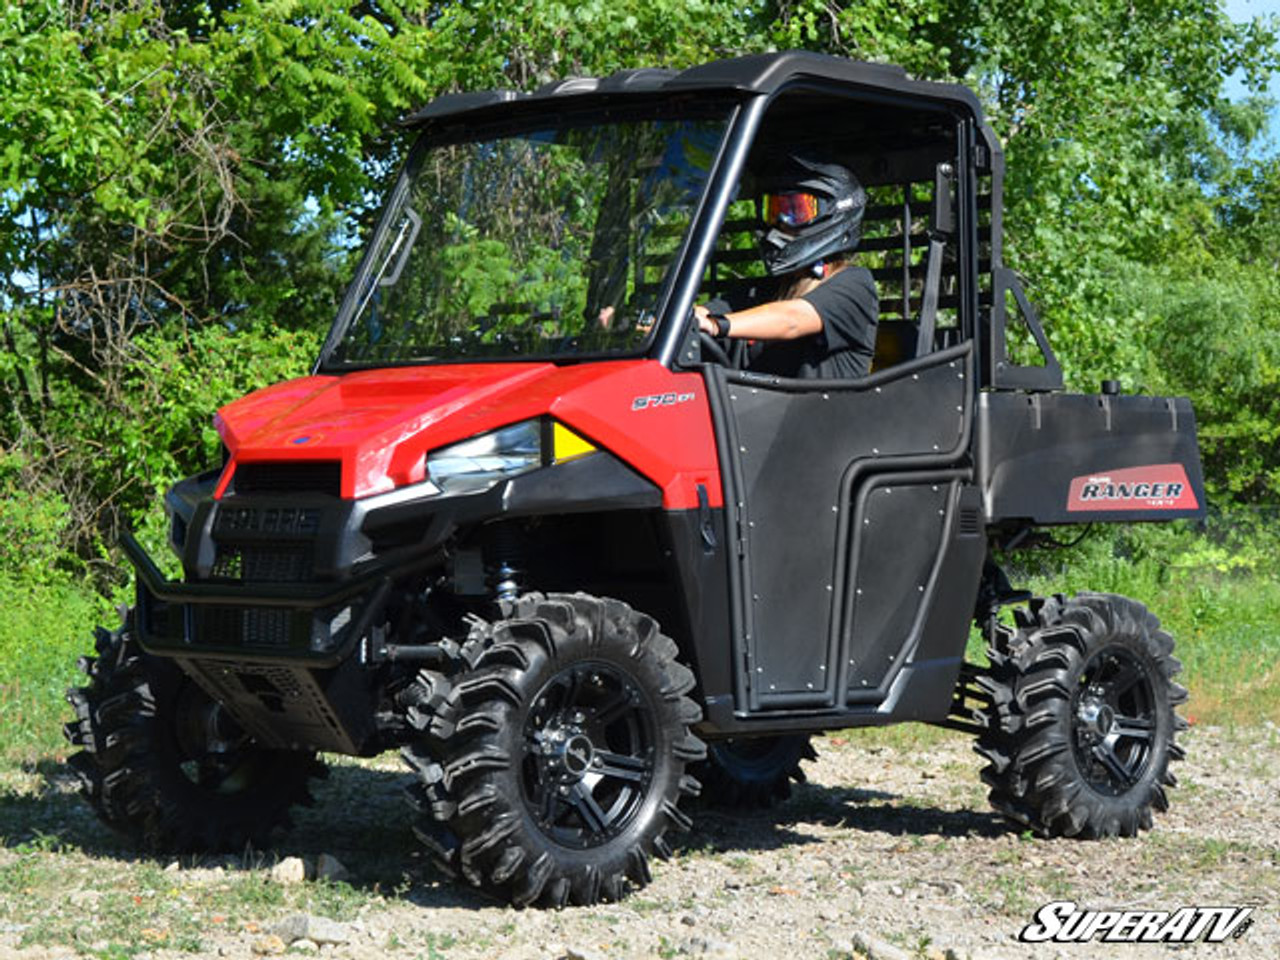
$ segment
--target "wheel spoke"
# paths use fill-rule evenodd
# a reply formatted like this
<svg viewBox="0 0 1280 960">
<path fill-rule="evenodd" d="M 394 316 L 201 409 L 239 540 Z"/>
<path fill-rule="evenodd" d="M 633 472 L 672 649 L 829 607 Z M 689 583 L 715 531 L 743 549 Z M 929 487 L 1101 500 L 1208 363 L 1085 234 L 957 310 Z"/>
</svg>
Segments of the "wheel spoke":
<svg viewBox="0 0 1280 960">
<path fill-rule="evenodd" d="M 549 826 L 555 822 L 557 793 L 553 774 L 545 757 L 541 756 L 541 752 L 538 748 L 533 756 L 527 756 L 522 762 L 522 772 L 527 808 L 537 820 Z"/>
<path fill-rule="evenodd" d="M 596 750 L 595 759 L 600 762 L 593 767 L 593 771 L 607 777 L 635 782 L 642 781 L 649 771 L 650 765 L 648 760 L 641 758 L 606 751 Z"/>
<path fill-rule="evenodd" d="M 1114 745 L 1108 740 L 1096 744 L 1092 749 L 1091 753 L 1102 765 L 1114 781 L 1126 788 L 1133 785 L 1136 779 L 1132 771 L 1127 768 L 1114 751 Z"/>
<path fill-rule="evenodd" d="M 582 695 L 583 675 L 581 670 L 575 669 L 569 672 L 567 676 L 567 683 L 564 691 L 563 708 L 567 710 L 575 708 L 581 703 Z"/>
<path fill-rule="evenodd" d="M 538 806 L 540 817 L 548 826 L 554 825 L 556 818 L 556 810 L 558 795 L 556 789 L 544 782 L 542 786 L 542 795 L 539 799 Z"/>
<path fill-rule="evenodd" d="M 621 717 L 631 705 L 631 700 L 627 691 L 623 689 L 617 689 L 610 692 L 602 702 L 596 705 L 589 718 L 590 723 L 597 726 L 601 729 L 605 729 Z"/>
<path fill-rule="evenodd" d="M 1112 734 L 1116 737 L 1121 737 L 1149 742 L 1154 738 L 1155 724 L 1151 718 L 1116 716 L 1112 728 Z"/>
<path fill-rule="evenodd" d="M 556 679 L 544 696 L 548 709 L 543 715 L 544 720 L 551 715 L 560 712 L 566 711 L 576 704 L 580 688 L 580 678 L 578 672 L 570 670 L 564 673 Z"/>
<path fill-rule="evenodd" d="M 574 787 L 571 795 L 570 802 L 579 813 L 588 829 L 594 833 L 602 833 L 607 830 L 609 818 L 600 807 L 589 789 L 583 782 L 579 782 Z"/>
<path fill-rule="evenodd" d="M 1117 705 L 1119 700 L 1143 678 L 1143 672 L 1136 663 L 1127 660 L 1122 662 L 1118 671 L 1112 678 L 1102 680 L 1105 686 L 1107 699 L 1113 706 Z"/>
</svg>

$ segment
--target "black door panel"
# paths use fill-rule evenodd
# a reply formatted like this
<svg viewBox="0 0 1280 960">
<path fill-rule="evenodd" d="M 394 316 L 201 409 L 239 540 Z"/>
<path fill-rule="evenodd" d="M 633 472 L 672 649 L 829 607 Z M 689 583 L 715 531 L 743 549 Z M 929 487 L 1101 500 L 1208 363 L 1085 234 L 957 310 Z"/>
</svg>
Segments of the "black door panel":
<svg viewBox="0 0 1280 960">
<path fill-rule="evenodd" d="M 731 530 L 737 534 L 735 634 L 739 710 L 828 709 L 844 706 L 846 688 L 879 687 L 890 679 L 890 653 L 900 653 L 923 617 L 921 583 L 927 581 L 941 552 L 954 489 L 948 480 L 919 485 L 899 479 L 893 493 L 878 492 L 877 477 L 909 471 L 936 472 L 967 457 L 971 419 L 970 348 L 965 344 L 857 381 L 796 381 L 715 370 L 709 375 L 720 397 L 717 428 L 724 431 L 722 455 Z M 858 608 L 858 589 L 874 591 L 876 600 Z M 854 524 L 870 520 L 867 536 L 853 535 Z M 888 503 L 897 494 L 903 505 Z"/>
<path fill-rule="evenodd" d="M 840 632 L 847 652 L 848 700 L 879 700 L 879 687 L 909 647 L 933 587 L 934 571 L 943 551 L 947 515 L 958 494 L 958 482 L 912 482 L 911 475 L 875 475 L 863 486 L 853 518 L 851 562 L 844 583 L 845 609 Z"/>
</svg>

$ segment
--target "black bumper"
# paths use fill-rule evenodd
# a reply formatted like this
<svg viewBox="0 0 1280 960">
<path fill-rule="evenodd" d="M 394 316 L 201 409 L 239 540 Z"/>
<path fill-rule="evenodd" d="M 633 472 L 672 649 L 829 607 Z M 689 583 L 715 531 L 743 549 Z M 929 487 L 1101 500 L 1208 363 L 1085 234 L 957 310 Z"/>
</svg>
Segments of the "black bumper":
<svg viewBox="0 0 1280 960">
<path fill-rule="evenodd" d="M 313 667 L 333 666 L 345 658 L 383 603 L 392 583 L 384 569 L 335 584 L 323 583 L 185 583 L 168 580 L 133 536 L 125 531 L 120 544 L 137 572 L 136 622 L 139 642 L 149 653 L 187 658 L 232 658 L 244 662 L 302 661 Z"/>
<path fill-rule="evenodd" d="M 294 663 L 315 667 L 334 666 L 343 661 L 374 622 L 394 582 L 444 564 L 454 534 L 492 519 L 661 507 L 661 491 L 611 455 L 603 452 L 517 477 L 474 494 L 442 496 L 405 489 L 355 502 L 313 494 L 211 497 L 217 477 L 210 473 L 176 486 L 167 500 L 175 518 L 173 541 L 189 577 L 187 583 L 168 580 L 134 538 L 126 532 L 121 544 L 137 572 L 137 621 L 140 643 L 151 653 L 187 659 L 233 659 L 241 662 Z"/>
</svg>

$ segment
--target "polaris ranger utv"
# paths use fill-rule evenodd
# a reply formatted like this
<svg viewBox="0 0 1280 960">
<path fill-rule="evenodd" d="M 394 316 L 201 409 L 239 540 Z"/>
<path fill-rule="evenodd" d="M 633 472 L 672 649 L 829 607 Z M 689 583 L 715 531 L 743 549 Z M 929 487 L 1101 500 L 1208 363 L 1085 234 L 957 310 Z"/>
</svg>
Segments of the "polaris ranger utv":
<svg viewBox="0 0 1280 960">
<path fill-rule="evenodd" d="M 1036 599 L 1015 590 L 992 557 L 1058 525 L 1200 517 L 1205 506 L 1194 419 L 1186 399 L 1063 392 L 1060 368 L 1016 277 L 1001 263 L 1003 152 L 968 88 L 910 80 L 897 68 L 794 52 L 553 83 L 535 91 L 445 94 L 406 120 L 419 134 L 311 375 L 254 392 L 217 413 L 225 463 L 174 486 L 165 497 L 183 580 L 169 581 L 131 536 L 122 543 L 137 572 L 137 604 L 117 631 L 100 631 L 67 729 L 85 794 L 101 819 L 151 850 L 209 850 L 262 842 L 308 794 L 319 751 L 365 757 L 398 747 L 414 774 L 415 830 L 440 866 L 514 904 L 589 904 L 645 883 L 669 829 L 689 826 L 680 802 L 710 781 L 719 800 L 756 803 L 784 793 L 817 731 L 918 720 L 974 732 L 995 808 L 1043 835 L 1132 836 L 1165 806 L 1182 700 L 1170 637 L 1138 601 L 1097 593 Z M 867 193 L 857 260 L 877 281 L 880 319 L 873 370 L 857 380 L 790 379 L 752 369 L 752 355 L 697 332 L 693 304 L 749 302 L 762 284 L 757 196 L 785 154 L 817 149 L 855 173 Z M 963 662 L 972 623 L 989 641 L 989 665 Z"/>
</svg>

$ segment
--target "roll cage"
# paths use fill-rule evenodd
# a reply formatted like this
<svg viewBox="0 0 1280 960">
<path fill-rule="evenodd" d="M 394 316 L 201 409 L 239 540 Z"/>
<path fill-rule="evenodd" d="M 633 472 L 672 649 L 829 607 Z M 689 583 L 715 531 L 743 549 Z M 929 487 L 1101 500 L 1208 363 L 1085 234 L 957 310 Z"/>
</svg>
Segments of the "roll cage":
<svg viewBox="0 0 1280 960">
<path fill-rule="evenodd" d="M 687 322 L 692 303 L 733 290 L 747 294 L 760 271 L 752 272 L 754 219 L 742 211 L 742 187 L 787 144 L 811 139 L 829 146 L 831 110 L 840 110 L 844 157 L 872 195 L 859 248 L 880 286 L 882 319 L 877 368 L 967 340 L 976 340 L 975 385 L 995 389 L 1057 390 L 1062 387 L 1061 369 L 1017 278 L 1001 261 L 1003 152 L 972 91 L 959 85 L 910 80 L 902 69 L 802 52 L 749 56 L 677 71 L 650 69 L 624 71 L 604 78 L 577 78 L 550 83 L 530 93 L 501 90 L 443 95 L 406 118 L 403 125 L 441 142 L 464 142 L 476 129 L 552 116 L 568 108 L 599 111 L 602 116 L 645 103 L 692 104 L 714 98 L 733 103 L 727 130 L 713 162 L 707 186 L 678 247 L 657 302 L 655 332 L 637 352 L 673 368 L 695 366 L 703 361 L 696 334 Z M 353 283 L 315 367 L 318 373 L 333 370 L 332 356 L 354 311 L 357 283 Z M 568 362 L 605 359 L 590 352 L 546 359 Z M 370 249 L 391 225 L 378 225 Z M 851 123 L 849 113 L 867 118 Z"/>
</svg>

